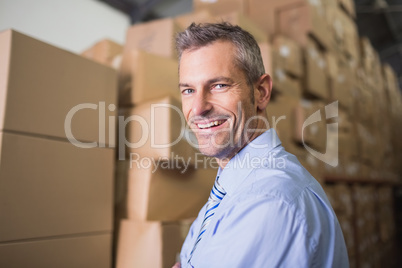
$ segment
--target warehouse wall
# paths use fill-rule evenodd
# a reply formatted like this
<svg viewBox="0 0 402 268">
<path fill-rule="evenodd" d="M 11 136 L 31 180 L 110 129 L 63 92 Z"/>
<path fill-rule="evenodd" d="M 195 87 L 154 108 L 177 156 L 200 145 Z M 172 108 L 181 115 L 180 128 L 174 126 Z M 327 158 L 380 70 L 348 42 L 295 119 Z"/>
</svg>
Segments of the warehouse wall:
<svg viewBox="0 0 402 268">
<path fill-rule="evenodd" d="M 126 30 L 130 24 L 129 17 L 123 13 L 113 9 L 100 1 L 92 0 L 39 0 L 35 1 L 27 0 L 0 0 L 0 31 L 11 28 L 46 42 L 76 53 L 80 53 L 85 49 L 101 39 L 108 38 L 120 43 L 124 43 Z"/>
</svg>

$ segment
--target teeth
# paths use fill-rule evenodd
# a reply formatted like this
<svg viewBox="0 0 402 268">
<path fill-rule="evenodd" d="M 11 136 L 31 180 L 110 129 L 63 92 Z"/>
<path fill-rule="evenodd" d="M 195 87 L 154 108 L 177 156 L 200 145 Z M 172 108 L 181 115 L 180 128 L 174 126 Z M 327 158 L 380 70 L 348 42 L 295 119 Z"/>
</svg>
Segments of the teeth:
<svg viewBox="0 0 402 268">
<path fill-rule="evenodd" d="M 210 128 L 210 127 L 219 125 L 223 123 L 224 121 L 221 120 L 221 121 L 216 120 L 216 121 L 208 123 L 209 124 L 197 124 L 198 127 L 202 129 L 206 128 Z"/>
</svg>

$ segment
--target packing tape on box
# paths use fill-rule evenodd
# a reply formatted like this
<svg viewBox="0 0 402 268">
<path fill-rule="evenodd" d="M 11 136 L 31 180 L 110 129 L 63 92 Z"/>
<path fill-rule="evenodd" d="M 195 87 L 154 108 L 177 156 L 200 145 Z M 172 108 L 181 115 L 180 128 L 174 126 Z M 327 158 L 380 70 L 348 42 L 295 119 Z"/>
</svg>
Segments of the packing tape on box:
<svg viewBox="0 0 402 268">
<path fill-rule="evenodd" d="M 310 0 L 308 1 L 311 5 L 316 6 L 317 6 L 321 5 L 321 1 L 319 0 Z"/>
<path fill-rule="evenodd" d="M 315 60 L 317 57 L 318 59 L 318 54 L 316 50 L 312 48 L 309 48 L 308 52 L 311 58 Z"/>
<path fill-rule="evenodd" d="M 115 56 L 112 61 L 112 64 L 111 64 L 114 69 L 118 70 L 120 67 L 122 60 L 122 54 Z"/>
<path fill-rule="evenodd" d="M 338 38 L 343 39 L 344 33 L 344 32 L 343 28 L 342 23 L 339 19 L 335 19 L 333 23 L 333 27 L 335 31 L 336 37 L 340 37 Z"/>
<path fill-rule="evenodd" d="M 310 128 L 310 134 L 314 136 L 318 133 L 319 129 L 319 127 L 315 124 L 313 125 L 311 125 Z"/>
<path fill-rule="evenodd" d="M 288 46 L 286 45 L 282 45 L 279 50 L 280 57 L 281 56 L 285 58 L 289 57 L 290 53 L 290 50 Z"/>
<path fill-rule="evenodd" d="M 281 69 L 276 69 L 275 72 L 275 76 L 279 79 L 277 80 L 282 81 L 286 80 L 286 76 L 285 72 Z"/>
<path fill-rule="evenodd" d="M 320 58 L 318 61 L 318 65 L 321 69 L 325 69 L 326 65 L 326 63 L 325 59 Z"/>
<path fill-rule="evenodd" d="M 318 162 L 317 158 L 316 158 L 310 154 L 308 154 L 306 158 L 306 162 L 311 166 L 313 167 L 317 167 L 318 166 Z"/>
<path fill-rule="evenodd" d="M 342 84 L 343 83 L 344 83 L 346 79 L 344 75 L 342 74 L 338 74 L 337 78 L 337 82 Z"/>
<path fill-rule="evenodd" d="M 346 167 L 346 173 L 349 175 L 354 176 L 352 175 L 357 175 L 359 170 L 359 164 L 355 163 L 348 163 Z"/>
<path fill-rule="evenodd" d="M 312 106 L 312 102 L 308 100 L 304 99 L 303 98 L 300 102 L 303 108 L 311 108 Z"/>
<path fill-rule="evenodd" d="M 324 17 L 325 15 L 325 13 L 323 5 L 321 0 L 309 0 L 309 3 L 313 6 L 314 6 L 320 16 Z"/>
</svg>

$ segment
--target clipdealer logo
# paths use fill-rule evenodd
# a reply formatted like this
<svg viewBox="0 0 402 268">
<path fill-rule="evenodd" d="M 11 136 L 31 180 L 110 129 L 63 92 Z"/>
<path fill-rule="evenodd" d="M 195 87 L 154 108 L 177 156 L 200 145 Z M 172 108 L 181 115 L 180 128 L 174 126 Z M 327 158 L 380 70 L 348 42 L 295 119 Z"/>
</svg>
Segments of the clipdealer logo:
<svg viewBox="0 0 402 268">
<path fill-rule="evenodd" d="M 107 111 L 114 112 L 117 107 L 113 104 L 108 104 L 107 109 L 104 101 L 97 104 L 91 103 L 84 103 L 74 106 L 67 114 L 64 123 L 65 134 L 70 143 L 80 148 L 93 148 L 98 147 L 102 148 L 106 147 L 106 132 L 108 132 L 108 148 L 118 148 L 118 160 L 126 160 L 126 148 L 136 149 L 146 145 L 153 149 L 159 149 L 168 148 L 175 145 L 183 139 L 193 147 L 198 149 L 201 145 L 198 144 L 193 132 L 188 127 L 181 111 L 177 106 L 166 103 L 150 104 L 150 119 L 147 120 L 140 115 L 134 114 L 126 117 L 122 115 L 118 116 L 115 115 L 107 116 Z M 310 154 L 321 161 L 334 167 L 338 166 L 338 122 L 326 124 L 326 148 L 324 154 L 310 147 L 305 141 L 304 131 L 307 127 L 323 120 L 319 109 L 306 119 L 302 126 L 302 141 L 303 145 Z M 87 142 L 79 141 L 74 135 L 72 129 L 72 122 L 76 114 L 85 109 L 98 110 L 98 120 L 99 124 L 98 137 L 98 141 Z M 161 112 L 172 112 L 180 117 L 180 134 L 168 143 L 158 143 L 156 138 L 157 124 L 162 122 L 157 122 L 157 118 L 156 111 L 159 109 L 166 109 Z M 141 130 L 138 141 L 133 142 L 127 141 L 126 132 L 127 125 L 131 122 L 135 122 Z M 338 100 L 325 106 L 325 120 L 327 120 L 338 117 Z M 287 120 L 286 116 L 283 115 L 277 118 L 272 117 L 272 128 L 276 130 L 278 123 L 282 120 Z M 218 144 L 211 141 L 214 146 L 230 146 L 232 143 L 222 144 Z M 261 118 L 266 125 L 269 129 L 269 123 L 265 118 Z M 238 110 L 241 117 L 241 103 L 238 103 Z M 116 142 L 116 130 L 118 133 L 118 138 Z M 106 129 L 106 121 L 108 121 L 108 126 Z M 248 120 L 254 120 L 257 118 L 251 118 Z M 138 153 L 135 158 L 138 160 Z M 250 122 L 246 122 L 247 127 Z M 116 124 L 116 116 L 118 120 Z"/>
<path fill-rule="evenodd" d="M 302 139 L 303 145 L 310 154 L 316 158 L 329 165 L 336 167 L 338 164 L 339 157 L 338 156 L 338 122 L 330 123 L 326 124 L 326 144 L 325 153 L 321 153 L 315 150 L 306 144 L 304 137 L 304 131 L 306 127 L 321 121 L 322 119 L 320 110 L 319 109 L 307 118 L 303 124 L 302 129 Z M 338 116 L 338 100 L 325 106 L 325 119 L 327 120 L 339 117 Z M 330 138 L 335 136 L 335 139 Z"/>
<path fill-rule="evenodd" d="M 108 133 L 108 148 L 118 148 L 118 160 L 126 160 L 126 148 L 137 149 L 149 143 L 150 148 L 159 149 L 168 148 L 175 145 L 183 139 L 187 132 L 185 130 L 186 123 L 181 111 L 177 106 L 167 103 L 150 104 L 150 120 L 147 121 L 144 117 L 134 114 L 127 116 L 122 115 L 118 116 L 113 115 L 109 116 L 106 115 L 107 111 L 105 102 L 99 102 L 98 104 L 90 103 L 85 103 L 79 104 L 70 109 L 66 116 L 64 123 L 64 128 L 66 136 L 70 143 L 77 147 L 86 149 L 98 147 L 102 148 L 106 148 L 106 133 Z M 98 110 L 98 120 L 99 124 L 98 135 L 98 142 L 94 141 L 91 142 L 78 140 L 75 136 L 72 129 L 72 122 L 79 112 L 87 109 Z M 178 114 L 174 116 L 180 117 L 180 134 L 168 143 L 159 143 L 157 137 L 158 135 L 157 130 L 158 126 L 157 113 L 166 113 L 171 112 Z M 127 126 L 130 122 L 138 124 L 140 131 L 139 139 L 134 142 L 127 141 L 126 130 Z M 109 104 L 107 110 L 113 113 L 116 109 L 115 104 Z M 116 144 L 116 130 L 118 134 L 117 145 Z M 106 125 L 108 120 L 108 128 Z M 117 126 L 116 124 L 117 117 Z"/>
<path fill-rule="evenodd" d="M 99 104 L 89 103 L 85 103 L 79 104 L 70 109 L 66 116 L 64 123 L 64 128 L 66 136 L 70 143 L 80 148 L 92 148 L 99 147 L 103 148 L 106 147 L 106 139 L 105 135 L 106 131 L 106 106 L 105 102 L 99 102 Z M 77 112 L 85 109 L 98 110 L 98 120 L 99 124 L 98 133 L 99 142 L 83 142 L 76 139 L 72 131 L 72 122 L 73 118 Z M 109 135 L 109 147 L 114 147 L 115 141 L 115 116 L 109 116 L 109 129 L 108 127 Z M 108 104 L 108 110 L 112 112 L 116 110 L 116 106 L 113 104 Z"/>
</svg>

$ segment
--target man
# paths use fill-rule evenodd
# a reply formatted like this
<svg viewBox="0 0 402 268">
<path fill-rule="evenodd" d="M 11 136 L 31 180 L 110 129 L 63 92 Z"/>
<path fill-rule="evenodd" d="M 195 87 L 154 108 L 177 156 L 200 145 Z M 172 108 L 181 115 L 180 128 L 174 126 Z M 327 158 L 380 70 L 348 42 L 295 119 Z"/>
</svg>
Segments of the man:
<svg viewBox="0 0 402 268">
<path fill-rule="evenodd" d="M 248 267 L 348 267 L 348 259 L 343 236 L 337 219 L 321 186 L 301 165 L 295 157 L 284 150 L 275 131 L 269 128 L 265 110 L 270 99 L 272 84 L 270 76 L 265 73 L 258 45 L 253 37 L 239 27 L 224 23 L 217 24 L 193 24 L 177 36 L 176 40 L 179 57 L 179 73 L 183 112 L 188 124 L 196 135 L 200 151 L 207 156 L 215 157 L 220 166 L 216 180 L 209 199 L 192 225 L 182 248 L 180 257 L 182 261 L 174 267 Z"/>
</svg>

